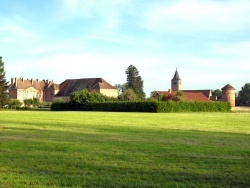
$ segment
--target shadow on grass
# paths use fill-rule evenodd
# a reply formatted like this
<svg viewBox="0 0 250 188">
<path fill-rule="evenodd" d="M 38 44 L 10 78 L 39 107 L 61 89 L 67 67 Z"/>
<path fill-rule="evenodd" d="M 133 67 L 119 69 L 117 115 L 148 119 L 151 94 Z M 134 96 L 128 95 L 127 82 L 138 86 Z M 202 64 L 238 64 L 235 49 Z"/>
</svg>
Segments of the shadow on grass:
<svg viewBox="0 0 250 188">
<path fill-rule="evenodd" d="M 143 187 L 150 186 L 154 187 L 191 186 L 198 187 L 202 186 L 215 187 L 250 187 L 250 182 L 249 178 L 250 151 L 249 153 L 250 143 L 245 141 L 250 138 L 248 134 L 230 133 L 217 133 L 204 131 L 160 130 L 138 129 L 134 128 L 130 130 L 123 127 L 116 128 L 108 126 L 89 126 L 87 131 L 84 129 L 60 130 L 52 130 L 37 128 L 2 127 L 0 134 L 1 147 L 0 148 L 0 171 L 3 175 L 0 179 L 0 184 L 8 186 L 56 186 L 60 187 L 64 186 L 68 187 L 72 186 L 121 187 Z"/>
</svg>

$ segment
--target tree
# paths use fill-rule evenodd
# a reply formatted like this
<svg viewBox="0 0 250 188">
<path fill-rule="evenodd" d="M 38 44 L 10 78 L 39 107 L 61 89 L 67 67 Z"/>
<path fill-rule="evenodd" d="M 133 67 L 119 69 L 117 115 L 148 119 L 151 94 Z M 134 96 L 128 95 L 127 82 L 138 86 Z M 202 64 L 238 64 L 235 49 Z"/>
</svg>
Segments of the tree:
<svg viewBox="0 0 250 188">
<path fill-rule="evenodd" d="M 180 101 L 183 95 L 181 94 L 183 93 L 179 93 L 178 95 L 178 93 L 175 95 L 174 95 L 171 93 L 167 93 L 162 96 L 162 101 L 170 101 L 168 100 L 176 101 Z"/>
<path fill-rule="evenodd" d="M 21 107 L 22 103 L 20 100 L 16 99 L 10 99 L 8 103 L 8 105 L 12 108 L 14 108 Z"/>
<path fill-rule="evenodd" d="M 114 100 L 110 97 L 108 97 L 100 93 L 94 92 L 89 92 L 89 91 L 85 89 L 78 92 L 74 92 L 70 94 L 70 100 L 71 104 L 78 106 L 80 106 L 87 103 L 92 102 L 102 102 Z"/>
<path fill-rule="evenodd" d="M 8 90 L 10 86 L 9 87 L 9 82 L 7 82 L 5 77 L 4 62 L 3 63 L 2 58 L 0 55 L 0 107 L 4 106 L 7 103 L 8 99 Z"/>
<path fill-rule="evenodd" d="M 245 105 L 249 106 L 250 104 L 250 83 L 246 83 L 244 86 L 244 88 L 243 86 L 240 92 L 239 90 L 238 101 L 239 99 L 239 104 L 241 105 Z"/>
<path fill-rule="evenodd" d="M 32 102 L 34 107 L 38 107 L 40 104 L 40 100 L 37 98 L 33 98 Z"/>
<path fill-rule="evenodd" d="M 134 101 L 138 98 L 137 97 L 133 89 L 130 88 L 126 90 L 120 95 L 120 99 L 123 101 Z"/>
<path fill-rule="evenodd" d="M 126 69 L 125 73 L 127 74 L 127 81 L 125 85 L 126 87 L 126 89 L 133 89 L 136 95 L 139 99 L 143 99 L 145 98 L 145 94 L 143 90 L 143 81 L 141 77 L 140 75 L 139 77 L 139 72 L 135 66 L 131 65 Z"/>
<path fill-rule="evenodd" d="M 33 101 L 30 97 L 30 99 L 24 99 L 23 101 L 24 105 L 29 107 L 33 105 Z"/>
<path fill-rule="evenodd" d="M 217 96 L 217 100 L 221 100 L 222 98 L 222 91 L 219 89 L 215 89 L 217 90 L 212 91 L 212 95 L 215 96 Z"/>
</svg>

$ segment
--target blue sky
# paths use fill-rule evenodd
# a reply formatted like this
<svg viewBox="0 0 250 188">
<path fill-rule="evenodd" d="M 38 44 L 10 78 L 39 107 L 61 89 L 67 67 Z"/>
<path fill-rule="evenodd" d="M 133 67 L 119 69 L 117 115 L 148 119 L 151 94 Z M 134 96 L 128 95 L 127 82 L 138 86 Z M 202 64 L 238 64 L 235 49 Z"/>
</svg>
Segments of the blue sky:
<svg viewBox="0 0 250 188">
<path fill-rule="evenodd" d="M 244 84 L 250 82 L 250 0 L 177 0 L 173 1 L 161 0 L 23 0 L 0 0 L 0 55 L 5 63 L 6 76 L 9 81 L 13 77 L 19 77 L 39 79 L 48 79 L 60 84 L 64 79 L 101 77 L 113 85 L 125 83 L 126 79 L 125 69 L 132 64 L 137 68 L 144 82 L 144 89 L 147 95 L 154 90 L 169 90 L 170 82 L 177 66 L 183 85 L 183 89 L 218 89 L 229 83 L 239 91 Z"/>
</svg>

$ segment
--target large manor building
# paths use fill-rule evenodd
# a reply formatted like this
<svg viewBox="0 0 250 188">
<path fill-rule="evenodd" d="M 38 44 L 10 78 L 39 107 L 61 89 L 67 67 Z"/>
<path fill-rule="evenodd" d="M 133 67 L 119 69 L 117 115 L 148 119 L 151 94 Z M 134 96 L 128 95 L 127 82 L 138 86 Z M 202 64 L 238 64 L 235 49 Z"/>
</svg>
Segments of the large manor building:
<svg viewBox="0 0 250 188">
<path fill-rule="evenodd" d="M 213 96 L 212 94 L 212 90 L 211 89 L 195 90 L 182 90 L 182 79 L 181 81 L 177 68 L 176 70 L 173 78 L 171 81 L 171 89 L 170 89 L 167 91 L 153 91 L 151 94 L 152 97 L 156 97 L 160 95 L 170 94 L 170 93 L 174 95 L 179 91 L 181 91 L 183 95 L 183 100 L 190 101 L 197 101 L 208 102 L 212 102 L 217 100 L 217 96 Z M 228 102 L 232 105 L 230 106 L 235 106 L 235 88 L 228 84 L 220 90 L 222 90 L 222 101 L 224 102 Z"/>
<path fill-rule="evenodd" d="M 62 84 L 57 84 L 52 81 L 46 80 L 31 79 L 17 78 L 11 78 L 11 86 L 9 92 L 10 98 L 19 99 L 17 100 L 23 101 L 24 99 L 37 98 L 41 101 L 52 102 L 54 98 L 62 98 L 66 101 L 68 101 L 71 93 L 76 91 L 80 91 L 86 88 L 90 92 L 95 92 L 103 94 L 107 96 L 114 97 L 118 97 L 118 90 L 111 85 L 102 78 L 95 78 L 73 79 L 68 79 L 61 83 Z"/>
<path fill-rule="evenodd" d="M 23 101 L 24 99 L 37 98 L 41 101 L 51 102 L 56 94 L 58 93 L 59 89 L 59 84 L 56 84 L 52 81 L 44 80 L 32 79 L 16 78 L 12 78 L 11 81 L 11 86 L 9 90 L 9 94 L 10 98 L 19 99 L 17 100 Z"/>
</svg>

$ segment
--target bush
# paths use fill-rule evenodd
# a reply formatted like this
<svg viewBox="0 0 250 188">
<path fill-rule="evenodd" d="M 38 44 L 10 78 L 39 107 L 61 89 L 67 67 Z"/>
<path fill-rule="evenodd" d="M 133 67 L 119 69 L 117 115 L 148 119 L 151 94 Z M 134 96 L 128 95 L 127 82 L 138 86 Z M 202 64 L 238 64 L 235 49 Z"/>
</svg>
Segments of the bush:
<svg viewBox="0 0 250 188">
<path fill-rule="evenodd" d="M 68 107 L 68 102 L 66 102 L 61 98 L 55 98 L 52 103 L 51 106 L 51 110 L 56 111 L 69 110 Z"/>
<path fill-rule="evenodd" d="M 22 106 L 22 102 L 20 100 L 16 99 L 10 99 L 8 103 L 9 107 L 12 108 L 16 109 L 17 108 Z"/>
</svg>

